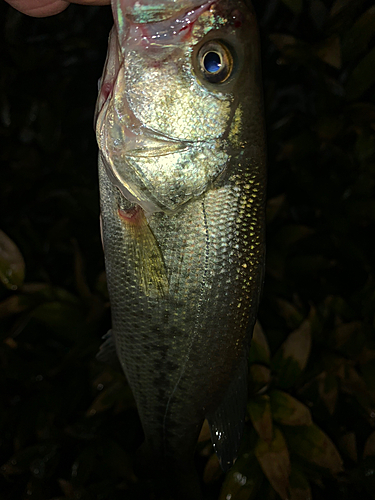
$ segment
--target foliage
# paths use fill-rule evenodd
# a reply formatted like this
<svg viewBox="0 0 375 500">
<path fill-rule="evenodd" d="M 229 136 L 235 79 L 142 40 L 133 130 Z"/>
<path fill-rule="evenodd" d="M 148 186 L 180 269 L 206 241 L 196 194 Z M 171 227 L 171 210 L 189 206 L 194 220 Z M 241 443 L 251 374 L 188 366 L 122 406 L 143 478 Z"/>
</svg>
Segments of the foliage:
<svg viewBox="0 0 375 500">
<path fill-rule="evenodd" d="M 268 132 L 269 165 L 267 255 L 265 287 L 249 359 L 250 387 L 245 434 L 239 458 L 224 479 L 204 424 L 197 450 L 197 464 L 208 499 L 222 500 L 359 498 L 365 500 L 375 498 L 375 358 L 374 205 L 375 141 L 375 9 L 371 0 L 253 0 L 260 22 L 263 53 L 264 92 Z M 146 499 L 149 495 L 133 471 L 134 455 L 143 438 L 132 395 L 120 370 L 97 363 L 95 355 L 110 322 L 98 220 L 98 192 L 96 174 L 96 144 L 91 127 L 98 80 L 102 69 L 111 17 L 108 8 L 69 7 L 64 13 L 49 19 L 29 19 L 4 4 L 0 3 L 0 176 L 0 392 L 0 492 L 5 500 L 27 499 Z"/>
</svg>

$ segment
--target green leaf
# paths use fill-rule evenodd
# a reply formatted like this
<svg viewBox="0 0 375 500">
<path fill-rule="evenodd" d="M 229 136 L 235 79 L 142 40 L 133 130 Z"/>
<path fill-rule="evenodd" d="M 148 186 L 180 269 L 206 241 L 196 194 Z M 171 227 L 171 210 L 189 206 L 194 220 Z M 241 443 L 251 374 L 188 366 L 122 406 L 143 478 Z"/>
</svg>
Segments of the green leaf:
<svg viewBox="0 0 375 500">
<path fill-rule="evenodd" d="M 303 4 L 303 0 L 282 0 L 282 1 L 293 13 L 297 15 L 301 13 L 302 12 Z"/>
<path fill-rule="evenodd" d="M 274 436 L 270 444 L 260 438 L 259 438 L 254 451 L 260 465 L 263 471 L 273 488 L 280 496 L 284 500 L 288 499 L 288 494 L 290 467 L 290 463 L 288 447 L 283 435 L 279 429 L 275 428 L 274 431 Z"/>
<path fill-rule="evenodd" d="M 273 419 L 277 422 L 284 425 L 312 425 L 312 420 L 310 410 L 302 403 L 287 393 L 277 390 L 270 391 L 270 403 Z"/>
<path fill-rule="evenodd" d="M 283 388 L 289 388 L 296 382 L 306 365 L 309 357 L 311 346 L 311 323 L 309 318 L 303 322 L 299 328 L 290 334 L 272 360 L 272 367 L 277 373 L 279 386 Z"/>
<path fill-rule="evenodd" d="M 226 476 L 220 493 L 219 500 L 256 500 L 257 498 L 258 492 L 264 480 L 264 475 L 254 454 L 252 451 L 246 451 L 240 454 L 238 458 Z M 245 434 L 243 442 L 243 448 L 250 450 L 252 446 Z"/>
<path fill-rule="evenodd" d="M 332 474 L 336 474 L 342 471 L 342 459 L 337 449 L 329 437 L 317 426 L 315 424 L 308 426 L 296 426 L 292 428 L 288 427 L 284 427 L 284 434 L 289 446 L 290 450 L 310 462 L 322 467 L 330 470 Z"/>
<path fill-rule="evenodd" d="M 257 321 L 254 328 L 253 335 L 249 352 L 249 363 L 260 363 L 269 364 L 270 360 L 270 351 L 266 337 L 259 322 Z"/>
<path fill-rule="evenodd" d="M 0 230 L 0 280 L 8 289 L 15 290 L 24 282 L 25 269 L 25 265 L 23 257 L 17 246 L 4 232 Z"/>
<path fill-rule="evenodd" d="M 250 399 L 247 406 L 248 412 L 251 420 L 255 429 L 260 437 L 265 441 L 269 443 L 272 441 L 273 435 L 272 415 L 271 412 L 270 399 L 268 395 L 264 395 L 260 396 L 256 396 Z"/>
</svg>

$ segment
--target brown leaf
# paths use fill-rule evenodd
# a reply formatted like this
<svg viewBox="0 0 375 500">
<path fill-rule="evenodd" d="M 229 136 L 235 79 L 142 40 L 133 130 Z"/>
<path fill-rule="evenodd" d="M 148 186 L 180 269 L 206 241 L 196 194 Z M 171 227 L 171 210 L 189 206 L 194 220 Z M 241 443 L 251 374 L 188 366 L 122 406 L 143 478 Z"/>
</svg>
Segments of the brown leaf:
<svg viewBox="0 0 375 500">
<path fill-rule="evenodd" d="M 23 257 L 17 246 L 4 232 L 0 230 L 0 280 L 8 289 L 15 290 L 23 283 L 25 271 L 25 265 Z"/>
<path fill-rule="evenodd" d="M 336 406 L 338 395 L 338 386 L 337 379 L 336 375 L 328 372 L 324 371 L 317 377 L 318 383 L 318 387 L 319 395 L 322 400 L 326 406 L 330 414 L 333 414 Z"/>
<path fill-rule="evenodd" d="M 289 492 L 289 500 L 312 500 L 312 495 L 310 485 L 305 475 L 298 469 L 293 465 L 292 468 L 289 480 L 290 481 Z"/>
<path fill-rule="evenodd" d="M 198 442 L 205 442 L 210 440 L 211 438 L 210 431 L 210 427 L 208 422 L 207 419 L 205 419 L 202 426 L 198 439 Z"/>
<path fill-rule="evenodd" d="M 276 299 L 279 310 L 280 315 L 286 320 L 287 324 L 290 328 L 296 328 L 301 325 L 304 318 L 299 310 L 294 305 L 287 301 L 283 299 Z"/>
<path fill-rule="evenodd" d="M 284 34 L 271 34 L 269 38 L 273 43 L 279 51 L 283 52 L 285 48 L 295 45 L 297 42 L 296 38 L 290 35 Z"/>
<path fill-rule="evenodd" d="M 270 351 L 266 337 L 261 326 L 259 322 L 257 321 L 254 328 L 249 355 L 249 363 L 260 363 L 269 364 L 270 360 Z"/>
<path fill-rule="evenodd" d="M 273 198 L 272 198 L 267 201 L 266 214 L 267 224 L 269 224 L 278 214 L 281 210 L 284 205 L 286 197 L 284 193 L 278 196 Z"/>
<path fill-rule="evenodd" d="M 354 396 L 358 402 L 367 413 L 371 424 L 373 419 L 372 415 L 375 413 L 375 400 L 372 394 L 369 390 L 364 379 L 360 376 L 356 369 L 350 364 L 346 363 L 344 370 L 340 370 L 339 375 L 341 379 L 341 386 L 342 390 Z"/>
<path fill-rule="evenodd" d="M 290 461 L 288 448 L 283 435 L 279 429 L 275 428 L 273 440 L 269 444 L 260 438 L 256 444 L 254 452 L 263 471 L 273 488 L 280 496 L 284 500 L 288 500 L 288 495 L 290 468 Z"/>
<path fill-rule="evenodd" d="M 311 323 L 309 318 L 302 323 L 300 327 L 289 335 L 287 339 L 284 343 L 282 347 L 283 355 L 284 359 L 290 357 L 297 361 L 300 367 L 301 371 L 305 368 L 310 353 L 311 343 Z"/>
<path fill-rule="evenodd" d="M 363 327 L 361 322 L 357 321 L 352 321 L 354 322 L 346 323 L 342 324 L 336 327 L 334 334 L 335 334 L 336 346 L 337 348 L 341 347 L 349 341 L 351 337 L 361 331 Z"/>
<path fill-rule="evenodd" d="M 333 36 L 324 41 L 323 45 L 318 49 L 317 54 L 319 58 L 331 66 L 335 68 L 340 69 L 342 64 L 341 49 L 340 40 L 338 36 Z"/>
<path fill-rule="evenodd" d="M 134 402 L 132 394 L 129 386 L 125 385 L 123 379 L 118 379 L 120 380 L 115 380 L 102 390 L 102 392 L 96 397 L 91 405 L 86 412 L 86 416 L 89 417 L 101 412 L 110 408 L 120 401 L 125 403 L 125 406 L 134 406 Z"/>
<path fill-rule="evenodd" d="M 329 437 L 317 426 L 315 424 L 308 426 L 296 426 L 292 428 L 284 427 L 284 433 L 290 448 L 294 453 L 319 466 L 330 470 L 332 474 L 336 474 L 342 471 L 342 459 L 337 449 Z"/>
<path fill-rule="evenodd" d="M 265 391 L 271 381 L 271 372 L 269 368 L 263 365 L 257 364 L 252 364 L 249 369 L 249 389 L 252 393 L 256 393 Z"/>
<path fill-rule="evenodd" d="M 339 446 L 343 453 L 345 453 L 349 458 L 355 462 L 359 461 L 358 460 L 357 450 L 356 437 L 356 436 L 354 432 L 353 432 L 342 435 L 339 440 Z"/>
<path fill-rule="evenodd" d="M 365 444 L 363 455 L 363 458 L 366 458 L 368 456 L 375 456 L 375 431 L 372 433 L 371 433 Z"/>
<path fill-rule="evenodd" d="M 219 460 L 215 452 L 210 457 L 206 464 L 203 475 L 203 480 L 205 484 L 208 484 L 214 482 L 219 479 L 223 472 L 221 468 Z"/>
<path fill-rule="evenodd" d="M 0 319 L 19 313 L 24 311 L 28 306 L 26 302 L 22 296 L 18 295 L 14 295 L 9 297 L 0 303 Z"/>
<path fill-rule="evenodd" d="M 280 348 L 274 357 L 272 363 L 274 370 L 278 373 L 279 385 L 284 388 L 291 387 L 296 381 L 305 367 L 309 357 L 311 346 L 311 323 L 310 319 L 306 319 L 299 328 L 290 334 Z"/>
<path fill-rule="evenodd" d="M 219 500 L 256 500 L 259 489 L 264 479 L 264 475 L 253 453 L 245 453 L 238 458 L 226 476 L 220 493 Z"/>
<path fill-rule="evenodd" d="M 272 441 L 273 435 L 273 429 L 271 409 L 270 403 L 270 399 L 268 395 L 264 395 L 262 396 L 256 396 L 250 399 L 247 406 L 248 412 L 251 420 L 255 429 L 260 437 L 265 441 L 269 443 Z"/>
<path fill-rule="evenodd" d="M 312 424 L 311 414 L 309 408 L 287 393 L 279 390 L 274 390 L 270 392 L 270 402 L 273 419 L 277 422 L 286 425 L 308 425 Z"/>
<path fill-rule="evenodd" d="M 303 6 L 303 0 L 282 0 L 283 3 L 296 15 L 300 14 L 302 12 Z"/>
</svg>

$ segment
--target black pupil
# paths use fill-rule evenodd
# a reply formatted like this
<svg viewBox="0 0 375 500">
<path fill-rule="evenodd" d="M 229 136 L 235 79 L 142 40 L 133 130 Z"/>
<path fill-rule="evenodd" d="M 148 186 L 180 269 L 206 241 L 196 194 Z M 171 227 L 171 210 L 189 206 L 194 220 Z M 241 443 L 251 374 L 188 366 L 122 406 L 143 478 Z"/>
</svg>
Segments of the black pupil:
<svg viewBox="0 0 375 500">
<path fill-rule="evenodd" d="M 210 73 L 214 73 L 218 72 L 221 68 L 222 62 L 221 64 L 221 59 L 219 54 L 215 52 L 208 52 L 204 57 L 204 67 L 206 71 Z"/>
</svg>

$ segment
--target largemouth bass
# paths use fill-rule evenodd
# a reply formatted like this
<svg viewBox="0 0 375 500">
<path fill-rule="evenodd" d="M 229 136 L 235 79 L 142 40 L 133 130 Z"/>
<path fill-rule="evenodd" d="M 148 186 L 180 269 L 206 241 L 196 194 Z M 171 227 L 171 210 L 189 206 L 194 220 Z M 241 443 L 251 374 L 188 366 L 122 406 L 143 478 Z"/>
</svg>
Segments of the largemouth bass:
<svg viewBox="0 0 375 500">
<path fill-rule="evenodd" d="M 265 247 L 264 242 L 265 151 L 258 35 L 255 16 L 248 0 L 112 0 L 115 23 L 109 38 L 109 47 L 97 104 L 96 132 L 100 151 L 99 164 L 103 243 L 112 314 L 112 335 L 118 356 L 134 395 L 144 431 L 143 463 L 155 472 L 154 482 L 162 489 L 168 484 L 170 496 L 176 499 L 200 499 L 199 486 L 193 464 L 194 451 L 204 418 L 208 418 L 213 445 L 224 470 L 228 469 L 236 458 L 242 431 L 247 397 L 247 355 L 262 285 Z M 111 338 L 105 342 L 104 349 L 108 348 Z"/>
</svg>

